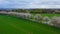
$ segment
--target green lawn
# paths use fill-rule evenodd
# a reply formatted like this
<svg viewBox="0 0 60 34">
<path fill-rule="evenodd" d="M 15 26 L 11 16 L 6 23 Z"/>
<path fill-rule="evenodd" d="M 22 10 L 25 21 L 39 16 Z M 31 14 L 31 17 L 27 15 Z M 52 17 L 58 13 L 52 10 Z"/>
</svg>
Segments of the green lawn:
<svg viewBox="0 0 60 34">
<path fill-rule="evenodd" d="M 10 16 L 2 15 L 0 15 L 0 34 L 60 34 L 60 28 L 58 28 L 46 25 L 42 24 L 41 24 L 27 20 L 23 19 Z M 43 15 L 43 14 L 42 13 L 42 15 Z M 49 16 L 49 15 L 48 14 L 48 16 Z"/>
<path fill-rule="evenodd" d="M 53 17 L 54 16 L 60 16 L 60 14 L 40 14 L 43 16 Z"/>
</svg>

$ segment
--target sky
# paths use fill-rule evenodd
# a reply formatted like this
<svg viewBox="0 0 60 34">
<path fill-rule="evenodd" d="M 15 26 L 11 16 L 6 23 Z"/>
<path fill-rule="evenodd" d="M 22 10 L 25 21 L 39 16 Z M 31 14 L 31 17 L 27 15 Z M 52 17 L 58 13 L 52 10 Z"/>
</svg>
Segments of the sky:
<svg viewBox="0 0 60 34">
<path fill-rule="evenodd" d="M 60 8 L 60 0 L 0 0 L 0 8 Z"/>
</svg>

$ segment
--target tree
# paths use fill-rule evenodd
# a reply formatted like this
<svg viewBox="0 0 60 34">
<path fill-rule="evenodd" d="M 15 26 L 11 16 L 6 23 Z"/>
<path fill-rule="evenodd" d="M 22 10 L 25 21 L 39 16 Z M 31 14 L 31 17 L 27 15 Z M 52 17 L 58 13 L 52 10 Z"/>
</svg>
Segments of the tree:
<svg viewBox="0 0 60 34">
<path fill-rule="evenodd" d="M 50 18 L 47 16 L 46 15 L 43 19 L 43 23 L 48 24 L 49 24 Z"/>
<path fill-rule="evenodd" d="M 36 14 L 34 17 L 35 20 L 39 22 L 42 22 L 42 18 L 43 19 L 41 15 L 40 14 Z"/>
<path fill-rule="evenodd" d="M 53 18 L 50 23 L 54 24 L 52 25 L 56 27 L 60 27 L 60 17 L 55 17 L 57 18 Z"/>
</svg>

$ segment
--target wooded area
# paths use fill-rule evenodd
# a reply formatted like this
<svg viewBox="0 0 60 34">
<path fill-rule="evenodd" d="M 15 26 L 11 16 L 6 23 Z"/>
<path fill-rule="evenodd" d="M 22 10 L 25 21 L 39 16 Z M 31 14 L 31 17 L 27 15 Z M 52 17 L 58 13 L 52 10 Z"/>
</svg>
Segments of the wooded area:
<svg viewBox="0 0 60 34">
<path fill-rule="evenodd" d="M 10 12 L 8 11 L 13 12 L 18 12 L 29 13 L 41 13 L 52 14 L 50 13 L 55 14 L 57 14 L 55 13 L 60 14 L 60 9 L 13 9 L 11 10 L 0 10 L 1 11 L 5 11 Z"/>
<path fill-rule="evenodd" d="M 34 13 L 49 13 L 47 14 L 52 13 L 59 13 L 60 15 L 60 10 L 58 9 L 15 9 L 10 11 L 19 12 L 23 12 Z"/>
</svg>

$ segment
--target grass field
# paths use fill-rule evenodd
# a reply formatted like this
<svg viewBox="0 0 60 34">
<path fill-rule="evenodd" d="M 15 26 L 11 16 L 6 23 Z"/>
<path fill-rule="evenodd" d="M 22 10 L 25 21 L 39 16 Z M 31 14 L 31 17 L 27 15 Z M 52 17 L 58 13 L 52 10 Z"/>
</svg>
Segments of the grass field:
<svg viewBox="0 0 60 34">
<path fill-rule="evenodd" d="M 58 28 L 50 26 L 43 24 L 41 24 L 27 20 L 21 18 L 11 17 L 13 16 L 0 15 L 0 34 L 60 34 L 60 28 Z M 47 16 L 51 17 L 52 16 L 54 15 L 52 14 L 47 14 Z M 46 14 L 42 14 L 42 16 L 46 16 Z M 59 16 L 59 15 L 58 14 L 58 16 Z"/>
</svg>

